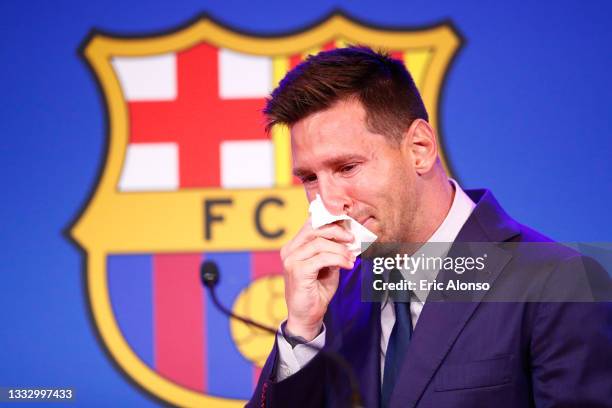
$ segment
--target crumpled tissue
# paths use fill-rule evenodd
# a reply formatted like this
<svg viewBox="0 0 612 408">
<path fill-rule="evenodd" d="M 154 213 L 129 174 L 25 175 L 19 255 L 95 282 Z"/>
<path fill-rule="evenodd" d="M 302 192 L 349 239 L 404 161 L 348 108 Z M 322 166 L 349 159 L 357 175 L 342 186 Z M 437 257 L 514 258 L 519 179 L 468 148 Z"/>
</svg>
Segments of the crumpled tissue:
<svg viewBox="0 0 612 408">
<path fill-rule="evenodd" d="M 327 210 L 319 194 L 317 194 L 315 199 L 310 203 L 309 212 L 311 215 L 311 223 L 314 230 L 328 224 L 338 221 L 342 221 L 341 225 L 353 234 L 354 238 L 353 242 L 346 244 L 347 247 L 354 256 L 357 256 L 367 249 L 377 238 L 375 234 L 359 223 L 354 219 L 345 214 L 339 215 L 333 215 Z"/>
</svg>

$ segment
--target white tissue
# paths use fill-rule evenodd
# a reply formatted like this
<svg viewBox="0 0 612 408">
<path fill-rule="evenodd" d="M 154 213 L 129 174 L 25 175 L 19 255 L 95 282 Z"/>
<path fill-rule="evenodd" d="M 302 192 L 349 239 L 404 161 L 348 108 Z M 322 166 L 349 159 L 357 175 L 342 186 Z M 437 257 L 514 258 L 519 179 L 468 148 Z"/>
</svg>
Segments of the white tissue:
<svg viewBox="0 0 612 408">
<path fill-rule="evenodd" d="M 353 234 L 354 238 L 353 242 L 345 245 L 354 256 L 357 256 L 370 246 L 378 237 L 362 225 L 352 218 L 345 214 L 339 215 L 333 215 L 327 210 L 319 194 L 317 194 L 315 199 L 310 203 L 309 212 L 311 215 L 311 223 L 314 230 L 328 224 L 338 221 L 342 221 L 343 226 Z"/>
</svg>

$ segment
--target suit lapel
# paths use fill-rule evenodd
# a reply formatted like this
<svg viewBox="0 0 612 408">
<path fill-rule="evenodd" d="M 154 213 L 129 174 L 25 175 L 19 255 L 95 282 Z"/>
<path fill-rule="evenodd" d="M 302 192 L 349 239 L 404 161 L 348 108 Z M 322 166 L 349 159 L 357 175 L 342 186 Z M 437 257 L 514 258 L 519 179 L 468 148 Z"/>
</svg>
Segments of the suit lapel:
<svg viewBox="0 0 612 408">
<path fill-rule="evenodd" d="M 450 299 L 442 299 L 435 293 L 431 292 L 424 306 L 416 326 L 397 382 L 402 387 L 396 387 L 391 398 L 391 406 L 413 407 L 417 404 L 436 371 L 445 358 L 461 331 L 471 317 L 485 293 L 484 291 L 475 291 L 471 301 L 455 302 Z M 503 211 L 489 192 L 468 192 L 472 199 L 478 204 L 457 237 L 456 242 L 501 242 L 519 234 L 517 226 Z M 491 285 L 512 257 L 509 252 L 495 245 L 487 245 L 488 257 L 486 275 L 478 276 L 479 281 L 488 281 Z M 469 256 L 469 248 L 464 245 L 459 246 L 453 245 L 448 256 Z M 441 273 L 437 280 L 444 282 L 454 276 Z"/>
<path fill-rule="evenodd" d="M 346 360 L 353 369 L 359 382 L 364 406 L 375 407 L 379 406 L 380 395 L 380 302 L 361 302 L 361 296 L 362 284 L 361 257 L 352 271 L 341 271 L 341 283 L 342 289 L 337 291 L 339 295 L 335 307 L 339 308 L 339 313 L 332 314 L 342 319 L 334 324 L 340 336 L 333 336 L 334 340 L 329 346 L 335 350 L 340 350 Z M 365 277 L 372 276 L 368 272 Z"/>
</svg>

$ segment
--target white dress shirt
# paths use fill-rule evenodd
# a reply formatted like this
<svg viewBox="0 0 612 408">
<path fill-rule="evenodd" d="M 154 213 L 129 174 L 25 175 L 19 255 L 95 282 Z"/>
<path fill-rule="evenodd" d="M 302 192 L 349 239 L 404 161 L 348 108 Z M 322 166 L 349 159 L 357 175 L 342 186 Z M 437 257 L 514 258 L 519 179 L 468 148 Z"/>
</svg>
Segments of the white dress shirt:
<svg viewBox="0 0 612 408">
<path fill-rule="evenodd" d="M 454 188 L 455 192 L 451 207 L 447 215 L 439 227 L 432 235 L 427 242 L 449 243 L 446 247 L 434 246 L 435 250 L 440 252 L 437 256 L 445 256 L 454 240 L 474 209 L 475 204 L 460 187 L 455 180 L 449 179 Z M 277 381 L 281 381 L 300 370 L 317 354 L 316 350 L 300 344 L 292 348 L 279 330 L 277 334 L 277 339 L 279 354 L 279 362 L 276 375 Z M 381 303 L 381 332 L 380 347 L 381 385 L 384 371 L 385 355 L 388 343 L 395 321 L 395 314 L 393 303 L 390 299 Z M 428 291 L 416 291 L 411 293 L 410 309 L 413 328 L 415 327 L 428 295 Z M 322 332 L 308 344 L 320 348 L 324 346 L 326 331 L 324 325 Z M 433 275 L 426 277 L 433 280 L 438 271 L 428 271 Z"/>
</svg>

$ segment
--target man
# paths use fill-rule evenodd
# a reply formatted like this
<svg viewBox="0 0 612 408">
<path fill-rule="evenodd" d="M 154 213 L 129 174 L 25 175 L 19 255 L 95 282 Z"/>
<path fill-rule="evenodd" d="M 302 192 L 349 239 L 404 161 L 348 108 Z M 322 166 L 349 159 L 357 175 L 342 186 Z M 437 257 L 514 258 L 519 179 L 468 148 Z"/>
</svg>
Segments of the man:
<svg viewBox="0 0 612 408">
<path fill-rule="evenodd" d="M 250 406 L 348 406 L 350 402 L 349 371 L 355 375 L 365 407 L 427 407 L 610 406 L 612 402 L 612 311 L 607 303 L 545 302 L 486 302 L 478 295 L 473 302 L 441 302 L 430 293 L 411 294 L 410 303 L 361 301 L 362 259 L 356 258 L 345 247 L 355 237 L 336 223 L 313 229 L 309 218 L 296 236 L 282 248 L 288 317 L 263 370 Z M 402 63 L 361 46 L 318 53 L 288 73 L 269 100 L 265 110 L 270 126 L 290 126 L 294 173 L 303 183 L 309 202 L 319 194 L 330 213 L 348 215 L 376 234 L 380 243 L 467 242 L 494 242 L 487 279 L 507 290 L 537 292 L 542 299 L 559 280 L 570 292 L 584 289 L 584 275 L 572 273 L 584 261 L 580 255 L 556 244 L 537 250 L 523 243 L 550 240 L 509 218 L 488 190 L 463 191 L 445 172 L 439 158 L 437 141 L 418 91 Z M 328 352 L 339 353 L 350 366 L 347 371 Z M 609 276 L 598 274 L 597 279 L 607 285 Z"/>
</svg>

